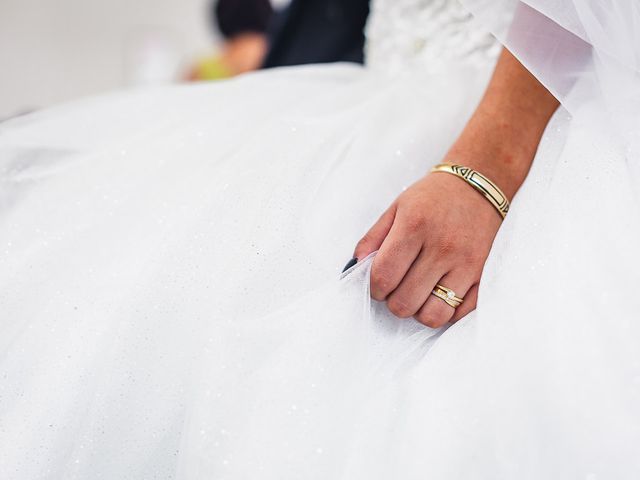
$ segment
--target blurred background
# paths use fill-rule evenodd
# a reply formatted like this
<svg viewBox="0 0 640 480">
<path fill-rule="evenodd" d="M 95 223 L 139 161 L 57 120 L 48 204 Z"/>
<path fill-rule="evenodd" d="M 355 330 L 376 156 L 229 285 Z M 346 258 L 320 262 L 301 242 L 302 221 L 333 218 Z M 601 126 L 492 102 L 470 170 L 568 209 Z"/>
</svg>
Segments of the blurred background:
<svg viewBox="0 0 640 480">
<path fill-rule="evenodd" d="M 38 0 L 0 0 L 0 120 L 69 100 L 118 89 L 166 84 L 194 80 L 216 80 L 258 68 L 337 61 L 362 62 L 363 30 L 368 12 L 368 0 Z"/>
<path fill-rule="evenodd" d="M 148 83 L 165 83 L 176 79 L 191 57 L 206 51 L 219 41 L 207 18 L 208 0 L 0 0 L 0 114 L 0 118 L 75 98 L 124 87 Z"/>
</svg>

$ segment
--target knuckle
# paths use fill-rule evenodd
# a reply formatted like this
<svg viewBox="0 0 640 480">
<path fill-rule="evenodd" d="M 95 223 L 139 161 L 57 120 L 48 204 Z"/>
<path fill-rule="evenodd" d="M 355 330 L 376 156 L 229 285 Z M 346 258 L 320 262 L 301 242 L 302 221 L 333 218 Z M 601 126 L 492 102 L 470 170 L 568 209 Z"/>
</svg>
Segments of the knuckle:
<svg viewBox="0 0 640 480">
<path fill-rule="evenodd" d="M 406 302 L 402 299 L 396 296 L 391 296 L 387 301 L 387 307 L 392 313 L 398 317 L 403 318 L 408 318 L 412 316 L 415 312 L 415 310 L 412 310 Z"/>
<path fill-rule="evenodd" d="M 421 311 L 418 320 L 422 323 L 432 328 L 437 328 L 442 326 L 450 320 L 454 312 L 451 307 L 442 302 L 436 303 L 430 299 Z"/>
<path fill-rule="evenodd" d="M 416 317 L 416 318 L 419 322 L 426 326 L 430 328 L 438 328 L 444 325 L 444 322 L 441 323 L 438 319 L 430 317 L 425 314 L 421 314 Z"/>
<path fill-rule="evenodd" d="M 481 269 L 484 264 L 485 256 L 475 248 L 472 247 L 464 249 L 461 256 L 466 265 L 473 267 L 475 271 L 475 269 Z"/>
<path fill-rule="evenodd" d="M 371 296 L 374 300 L 379 301 L 384 301 L 387 295 L 387 294 L 381 291 L 376 289 L 372 286 L 371 291 Z"/>
<path fill-rule="evenodd" d="M 455 239 L 449 235 L 445 235 L 438 239 L 436 243 L 436 252 L 439 257 L 448 257 L 455 253 L 457 249 L 457 245 Z"/>
<path fill-rule="evenodd" d="M 405 228 L 408 232 L 413 233 L 418 233 L 424 230 L 425 226 L 425 219 L 420 216 L 412 215 L 406 220 L 405 224 Z"/>
<path fill-rule="evenodd" d="M 387 295 L 391 292 L 391 276 L 383 269 L 378 268 L 376 269 L 372 269 L 370 278 L 371 286 L 371 291 L 372 297 L 376 300 L 381 301 L 385 299 Z"/>
</svg>

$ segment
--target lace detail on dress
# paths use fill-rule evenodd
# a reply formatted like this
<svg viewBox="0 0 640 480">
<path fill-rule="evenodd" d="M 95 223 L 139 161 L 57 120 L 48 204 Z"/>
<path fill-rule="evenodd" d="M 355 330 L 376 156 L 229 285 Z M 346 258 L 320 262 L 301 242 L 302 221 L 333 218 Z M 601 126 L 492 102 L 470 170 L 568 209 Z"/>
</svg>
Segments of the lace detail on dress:
<svg viewBox="0 0 640 480">
<path fill-rule="evenodd" d="M 373 0 L 372 13 L 366 29 L 367 42 L 366 47 L 366 64 L 374 68 L 393 72 L 415 68 L 437 70 L 447 63 L 463 61 L 485 65 L 495 59 L 500 49 L 498 42 L 488 33 L 474 24 L 471 14 L 467 12 L 457 0 Z"/>
</svg>

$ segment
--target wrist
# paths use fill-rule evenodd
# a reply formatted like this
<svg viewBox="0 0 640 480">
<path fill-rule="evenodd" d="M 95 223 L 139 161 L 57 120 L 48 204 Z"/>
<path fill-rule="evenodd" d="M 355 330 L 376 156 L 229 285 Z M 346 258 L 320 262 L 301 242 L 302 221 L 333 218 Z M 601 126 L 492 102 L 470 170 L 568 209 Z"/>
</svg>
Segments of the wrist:
<svg viewBox="0 0 640 480">
<path fill-rule="evenodd" d="M 493 119 L 476 117 L 468 125 L 464 132 L 451 148 L 445 157 L 444 162 L 454 163 L 469 167 L 481 173 L 493 181 L 507 196 L 510 201 L 525 180 L 534 158 L 539 138 L 522 138 L 530 132 L 512 128 L 511 124 L 507 122 L 499 122 Z"/>
<path fill-rule="evenodd" d="M 443 160 L 447 163 L 456 164 L 471 168 L 484 175 L 497 185 L 507 197 L 509 201 L 511 201 L 524 181 L 530 167 L 530 163 L 518 161 L 512 153 L 462 148 L 453 147 Z"/>
<path fill-rule="evenodd" d="M 549 120 L 558 106 L 558 102 L 545 87 L 508 52 L 504 49 L 491 82 L 481 102 L 462 133 L 445 158 L 445 161 L 471 167 L 491 179 L 511 199 L 516 193 L 526 177 L 533 161 L 543 133 Z"/>
</svg>

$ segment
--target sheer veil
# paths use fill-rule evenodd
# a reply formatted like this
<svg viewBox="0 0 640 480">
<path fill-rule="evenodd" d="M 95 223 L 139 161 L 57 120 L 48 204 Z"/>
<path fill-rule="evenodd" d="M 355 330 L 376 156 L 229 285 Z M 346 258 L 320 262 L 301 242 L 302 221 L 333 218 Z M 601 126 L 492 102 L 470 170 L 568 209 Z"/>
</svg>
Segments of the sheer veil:
<svg viewBox="0 0 640 480">
<path fill-rule="evenodd" d="M 613 127 L 629 147 L 633 141 L 636 152 L 638 147 L 637 133 L 640 122 L 640 3 L 635 0 L 462 0 L 463 4 L 558 98 L 569 112 L 574 115 L 580 110 L 595 108 L 599 111 L 600 127 Z"/>
</svg>

